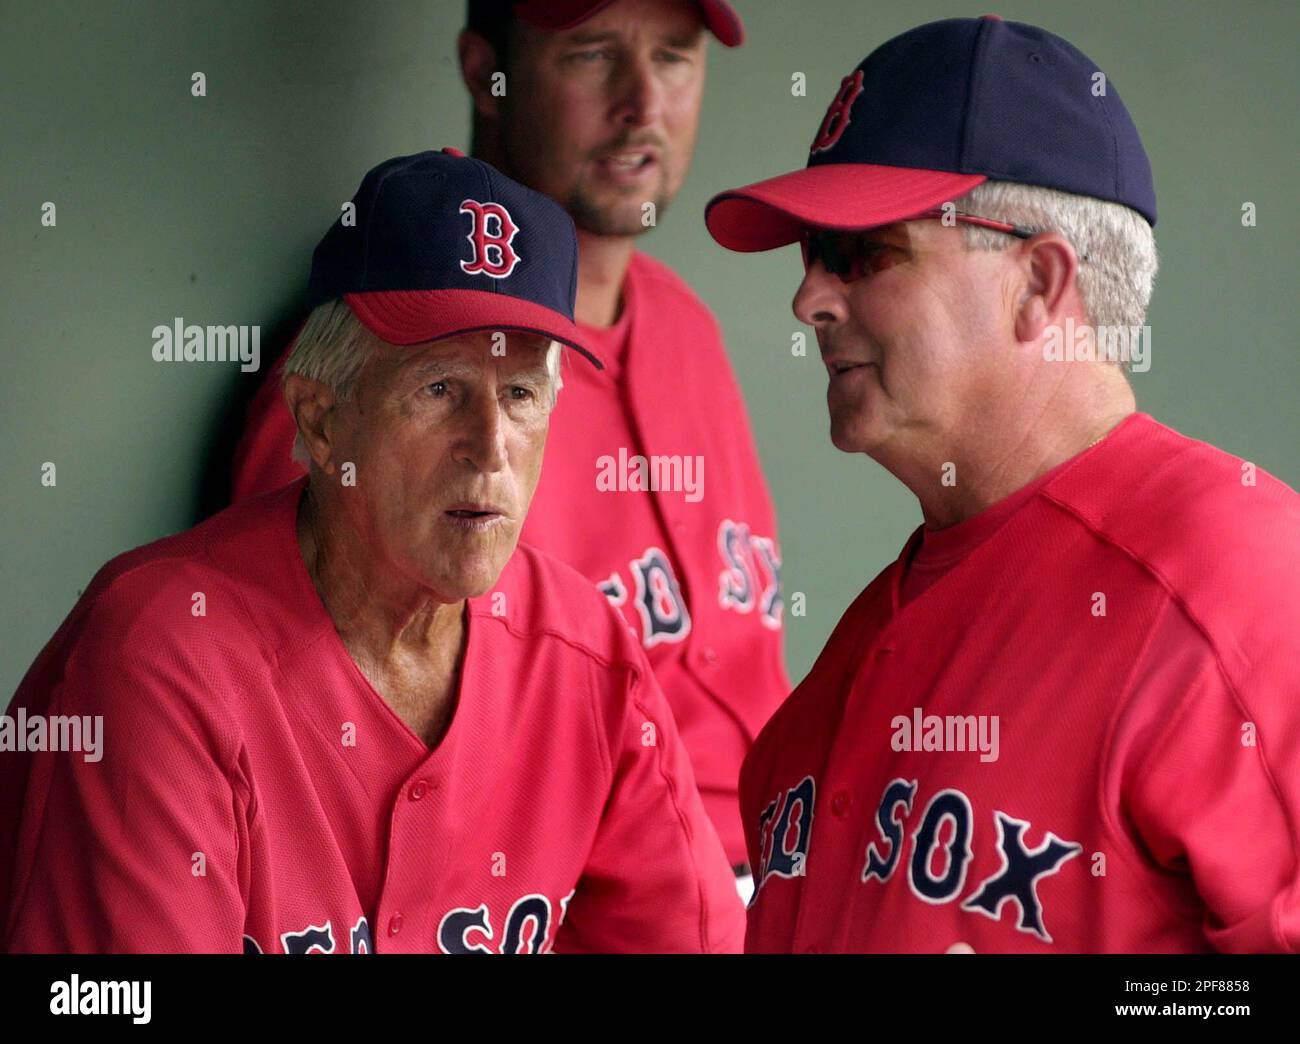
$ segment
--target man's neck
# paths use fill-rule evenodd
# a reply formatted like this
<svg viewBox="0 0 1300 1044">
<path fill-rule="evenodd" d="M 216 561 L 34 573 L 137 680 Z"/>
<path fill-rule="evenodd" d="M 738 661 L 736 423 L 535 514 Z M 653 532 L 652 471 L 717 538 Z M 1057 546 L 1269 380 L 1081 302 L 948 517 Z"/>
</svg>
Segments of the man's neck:
<svg viewBox="0 0 1300 1044">
<path fill-rule="evenodd" d="M 634 248 L 634 237 L 598 236 L 579 229 L 578 234 L 578 284 L 575 314 L 577 321 L 588 326 L 603 328 L 613 325 L 620 315 L 623 285 Z"/>
<path fill-rule="evenodd" d="M 1100 442 L 1135 409 L 1135 400 L 1125 384 L 1126 393 L 1103 405 L 1068 417 L 1046 413 L 1025 420 L 1020 426 L 991 424 L 967 431 L 944 447 L 935 446 L 925 453 L 926 463 L 911 461 L 906 464 L 888 461 L 884 453 L 877 459 L 907 485 L 918 498 L 927 527 L 940 530 L 963 522 L 1021 489 L 1059 465 Z"/>
<path fill-rule="evenodd" d="M 432 664 L 456 662 L 463 642 L 465 602 L 440 602 L 424 589 L 404 582 L 390 571 L 378 567 L 358 534 L 349 525 L 329 525 L 309 486 L 300 503 L 297 528 L 299 546 L 307 571 L 346 648 L 363 669 L 383 667 L 415 658 Z"/>
</svg>

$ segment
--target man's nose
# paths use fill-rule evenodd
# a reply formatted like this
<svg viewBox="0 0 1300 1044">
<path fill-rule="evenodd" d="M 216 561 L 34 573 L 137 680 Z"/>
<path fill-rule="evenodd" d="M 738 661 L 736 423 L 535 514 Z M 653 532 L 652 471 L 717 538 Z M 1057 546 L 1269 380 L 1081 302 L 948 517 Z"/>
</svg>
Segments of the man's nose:
<svg viewBox="0 0 1300 1044">
<path fill-rule="evenodd" d="M 823 265 L 818 261 L 808 266 L 792 302 L 792 311 L 801 322 L 818 328 L 843 321 L 848 313 L 844 292 L 845 286 L 838 277 L 828 273 Z"/>
<path fill-rule="evenodd" d="M 507 439 L 508 427 L 501 404 L 495 396 L 483 396 L 474 400 L 472 410 L 468 411 L 465 429 L 459 442 L 457 457 L 482 472 L 492 473 L 504 470 L 508 461 Z"/>
<path fill-rule="evenodd" d="M 624 124 L 638 127 L 653 124 L 661 118 L 663 103 L 663 87 L 656 76 L 652 60 L 647 56 L 632 56 L 625 61 L 620 70 L 618 82 L 618 103 L 617 116 Z"/>
</svg>

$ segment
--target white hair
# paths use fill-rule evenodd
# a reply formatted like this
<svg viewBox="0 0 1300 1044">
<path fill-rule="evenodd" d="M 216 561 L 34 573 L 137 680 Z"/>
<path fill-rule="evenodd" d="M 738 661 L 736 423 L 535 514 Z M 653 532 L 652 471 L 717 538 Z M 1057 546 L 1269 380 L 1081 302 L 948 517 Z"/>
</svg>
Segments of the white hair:
<svg viewBox="0 0 1300 1044">
<path fill-rule="evenodd" d="M 318 306 L 312 310 L 295 340 L 284 365 L 282 379 L 294 373 L 326 385 L 341 400 L 348 400 L 354 392 L 359 376 L 377 348 L 387 343 L 363 325 L 343 299 L 334 299 Z M 546 368 L 550 379 L 552 408 L 561 386 L 561 342 L 551 340 L 546 355 Z M 294 460 L 309 468 L 312 460 L 300 432 L 295 437 L 292 455 Z"/>
<path fill-rule="evenodd" d="M 1143 327 L 1159 263 L 1153 231 L 1143 216 L 1124 205 L 1047 188 L 1002 181 L 986 181 L 955 201 L 956 210 L 1033 229 L 1059 231 L 1072 245 L 1080 260 L 1076 282 L 1091 327 Z M 968 223 L 961 223 L 967 249 L 1003 250 L 1016 241 L 1013 237 Z"/>
</svg>

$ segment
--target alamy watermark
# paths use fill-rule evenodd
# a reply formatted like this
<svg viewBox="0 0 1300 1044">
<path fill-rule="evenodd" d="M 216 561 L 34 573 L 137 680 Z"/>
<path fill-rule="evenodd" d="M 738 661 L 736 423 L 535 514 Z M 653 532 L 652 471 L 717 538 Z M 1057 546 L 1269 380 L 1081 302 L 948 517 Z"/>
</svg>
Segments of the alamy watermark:
<svg viewBox="0 0 1300 1044">
<path fill-rule="evenodd" d="M 103 755 L 103 715 L 59 715 L 47 717 L 39 714 L 29 715 L 25 707 L 20 706 L 14 716 L 0 714 L 0 752 L 81 752 L 86 762 L 99 762 Z"/>
<path fill-rule="evenodd" d="M 897 715 L 891 719 L 891 748 L 896 751 L 980 751 L 980 762 L 996 762 L 1000 752 L 1000 719 L 998 715 L 926 715 L 921 707 L 914 707 L 911 716 Z"/>
<path fill-rule="evenodd" d="M 182 317 L 176 317 L 171 326 L 160 324 L 153 328 L 151 335 L 154 339 L 151 355 L 156 362 L 239 362 L 243 372 L 257 371 L 260 366 L 260 326 L 208 325 L 186 324 Z"/>
<path fill-rule="evenodd" d="M 1076 324 L 1070 316 L 1063 327 L 1055 325 L 1047 327 L 1043 347 L 1043 358 L 1047 361 L 1107 361 L 1128 363 L 1132 372 L 1145 372 L 1149 370 L 1151 362 L 1151 330 L 1149 326 L 1136 327 L 1099 325 L 1095 328 L 1086 323 Z"/>
<path fill-rule="evenodd" d="M 596 489 L 601 492 L 683 492 L 688 502 L 697 503 L 703 498 L 704 471 L 704 459 L 702 455 L 673 456 L 629 454 L 627 447 L 620 447 L 617 456 L 603 455 L 596 459 Z"/>
<path fill-rule="evenodd" d="M 148 1024 L 151 1020 L 151 981 L 118 981 L 82 980 L 76 972 L 67 980 L 56 980 L 51 985 L 50 1013 L 56 1015 L 131 1015 L 133 1024 Z"/>
</svg>

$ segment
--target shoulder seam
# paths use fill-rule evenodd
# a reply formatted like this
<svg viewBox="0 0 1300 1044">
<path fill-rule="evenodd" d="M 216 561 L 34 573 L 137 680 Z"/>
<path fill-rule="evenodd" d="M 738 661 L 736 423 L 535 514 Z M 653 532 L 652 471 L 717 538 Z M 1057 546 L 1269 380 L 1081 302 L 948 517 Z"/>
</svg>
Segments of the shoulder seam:
<svg viewBox="0 0 1300 1044">
<path fill-rule="evenodd" d="M 1257 720 L 1237 684 L 1225 667 L 1219 648 L 1208 628 L 1190 608 L 1173 586 L 1154 565 L 1100 530 L 1070 506 L 1043 490 L 1041 495 L 1049 502 L 1076 519 L 1095 538 L 1123 554 L 1145 572 L 1161 589 L 1169 603 L 1187 619 L 1200 636 L 1209 651 L 1217 672 L 1237 709 L 1247 721 Z M 1291 821 L 1290 841 L 1293 855 L 1300 859 L 1300 844 L 1297 840 L 1297 824 L 1282 793 L 1261 740 L 1257 748 L 1261 768 L 1284 816 Z M 1284 938 L 1277 922 L 1279 914 L 1275 909 L 1271 915 L 1271 925 L 1278 938 Z M 1127 706 L 1130 696 L 1126 695 L 1117 705 L 1112 714 L 1112 723 L 1116 720 L 1122 708 Z M 1105 761 L 1109 764 L 1111 752 L 1108 748 L 1104 755 Z M 1180 702 L 1179 710 L 1180 716 L 1186 704 Z M 1108 736 L 1113 736 L 1113 731 L 1108 725 Z"/>
</svg>

